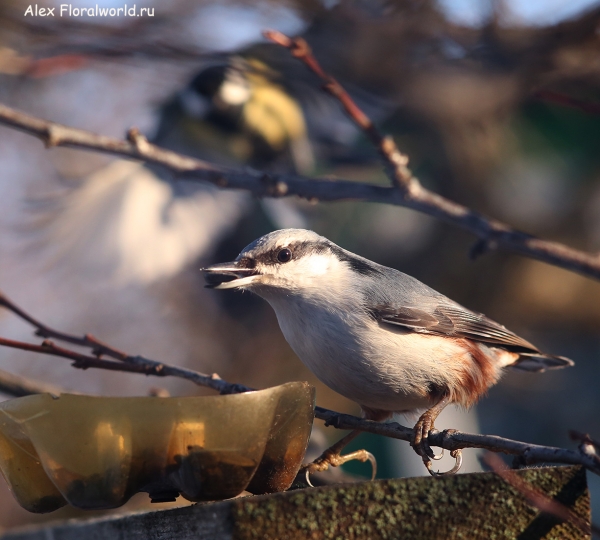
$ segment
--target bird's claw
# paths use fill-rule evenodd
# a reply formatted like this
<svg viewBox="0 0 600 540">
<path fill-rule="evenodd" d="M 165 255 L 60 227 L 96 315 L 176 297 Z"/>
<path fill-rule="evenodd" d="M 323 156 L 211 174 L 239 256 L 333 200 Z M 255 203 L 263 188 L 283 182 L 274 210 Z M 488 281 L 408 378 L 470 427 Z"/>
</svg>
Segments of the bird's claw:
<svg viewBox="0 0 600 540">
<path fill-rule="evenodd" d="M 324 454 L 312 462 L 301 467 L 305 470 L 305 479 L 308 486 L 315 487 L 310 480 L 310 473 L 321 472 L 327 470 L 331 466 L 336 466 L 331 460 L 332 455 L 326 455 Z"/>
<path fill-rule="evenodd" d="M 311 472 L 309 467 L 307 467 L 305 471 L 305 478 L 306 482 L 309 487 L 315 487 L 310 480 L 310 474 Z"/>
<path fill-rule="evenodd" d="M 432 466 L 432 460 L 438 460 L 442 458 L 444 454 L 443 448 L 441 453 L 436 455 L 430 446 L 428 440 L 429 435 L 437 433 L 433 424 L 434 416 L 427 411 L 419 419 L 414 428 L 412 446 L 419 456 L 420 455 L 429 473 L 433 476 L 443 476 L 453 474 L 459 471 L 462 465 L 462 453 L 460 449 L 451 451 L 451 456 L 455 458 L 455 463 L 451 470 L 445 472 L 433 471 Z"/>
<path fill-rule="evenodd" d="M 377 472 L 377 461 L 373 454 L 363 449 L 343 455 L 326 452 L 321 456 L 312 462 L 304 466 L 306 482 L 309 486 L 314 487 L 310 480 L 310 474 L 327 470 L 330 466 L 335 467 L 339 466 L 349 461 L 356 460 L 363 462 L 370 461 L 372 468 L 372 473 L 371 480 L 375 479 Z"/>
<path fill-rule="evenodd" d="M 375 457 L 372 453 L 365 451 L 367 458 L 371 464 L 372 469 L 371 480 L 375 480 L 376 474 L 377 476 L 377 462 Z"/>
<path fill-rule="evenodd" d="M 439 460 L 443 458 L 444 456 L 444 449 L 442 448 L 440 453 L 436 455 L 430 447 L 428 447 L 428 452 L 427 454 L 430 459 L 435 460 Z"/>
<path fill-rule="evenodd" d="M 444 472 L 436 471 L 432 471 L 432 464 L 430 460 L 423 458 L 423 461 L 428 471 L 431 475 L 435 477 L 451 475 L 457 473 L 460 469 L 462 465 L 462 451 L 459 449 L 451 451 L 450 455 L 455 458 L 455 463 L 453 467 L 449 470 Z"/>
<path fill-rule="evenodd" d="M 428 442 L 428 436 L 438 433 L 438 429 L 437 431 L 433 426 L 428 434 L 421 441 L 421 448 L 431 460 L 441 460 L 444 456 L 444 449 L 442 448 L 440 453 L 436 455 L 431 447 Z"/>
</svg>

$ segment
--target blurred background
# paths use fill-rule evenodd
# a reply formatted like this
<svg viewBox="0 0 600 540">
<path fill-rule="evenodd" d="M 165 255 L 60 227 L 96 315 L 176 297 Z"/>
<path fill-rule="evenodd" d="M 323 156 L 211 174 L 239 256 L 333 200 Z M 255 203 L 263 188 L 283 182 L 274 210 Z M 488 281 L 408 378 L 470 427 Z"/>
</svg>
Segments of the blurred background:
<svg viewBox="0 0 600 540">
<path fill-rule="evenodd" d="M 600 251 L 600 3 L 591 1 L 457 0 L 294 0 L 271 2 L 176 0 L 169 3 L 141 0 L 135 6 L 153 9 L 153 16 L 60 16 L 58 0 L 38 0 L 38 6 L 57 7 L 55 17 L 24 16 L 29 4 L 21 0 L 4 0 L 0 6 L 0 102 L 36 116 L 118 138 L 134 125 L 160 145 L 216 163 L 387 184 L 375 150 L 344 116 L 337 103 L 321 92 L 315 78 L 286 51 L 266 44 L 259 33 L 266 27 L 305 37 L 322 64 L 411 159 L 410 165 L 425 187 L 528 232 L 594 253 Z M 222 191 L 200 183 L 178 182 L 162 170 L 100 154 L 66 149 L 45 150 L 39 140 L 0 126 L 0 289 L 27 311 L 56 328 L 73 333 L 91 333 L 122 350 L 220 375 L 227 380 L 261 388 L 293 380 L 307 380 L 316 386 L 319 405 L 355 414 L 359 408 L 319 383 L 288 348 L 269 305 L 251 295 L 204 290 L 200 266 L 231 259 L 254 238 L 280 227 L 308 227 L 354 252 L 410 274 L 475 311 L 482 311 L 545 350 L 575 359 L 575 368 L 546 374 L 509 373 L 472 412 L 449 411 L 436 422 L 438 428 L 458 428 L 548 445 L 569 446 L 569 428 L 599 436 L 600 282 L 505 252 L 491 252 L 472 261 L 469 256 L 474 236 L 407 209 L 363 203 L 310 203 L 298 200 L 257 200 L 242 192 Z M 176 396 L 207 393 L 187 382 L 100 371 L 75 371 L 67 361 L 0 348 L 0 368 L 76 391 L 109 395 L 145 395 L 158 386 Z M 382 478 L 426 473 L 406 443 L 363 435 L 355 443 L 377 454 Z M 22 511 L 0 481 L 0 529 L 75 514 L 64 509 L 45 517 Z M 0 311 L 0 336 L 33 342 L 31 327 Z M 121 0 L 71 0 L 71 9 L 123 7 Z M 317 422 L 315 439 L 323 446 L 342 434 Z M 600 480 L 589 475 L 595 511 L 600 512 Z M 480 470 L 475 451 L 465 451 L 465 471 Z M 349 465 L 350 473 L 369 475 L 368 467 Z M 138 496 L 125 510 L 143 503 Z"/>
</svg>

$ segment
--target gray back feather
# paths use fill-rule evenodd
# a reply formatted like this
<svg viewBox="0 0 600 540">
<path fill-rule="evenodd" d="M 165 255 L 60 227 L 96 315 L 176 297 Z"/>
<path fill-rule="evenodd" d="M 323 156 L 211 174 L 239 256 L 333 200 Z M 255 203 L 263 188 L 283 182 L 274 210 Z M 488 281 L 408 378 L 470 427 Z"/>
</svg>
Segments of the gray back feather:
<svg viewBox="0 0 600 540">
<path fill-rule="evenodd" d="M 527 353 L 540 353 L 535 346 L 484 315 L 467 309 L 412 277 L 399 271 L 380 265 L 346 252 L 364 264 L 368 264 L 371 269 L 368 282 L 372 285 L 367 286 L 364 292 L 365 309 L 377 320 L 383 324 L 401 326 L 416 332 L 468 339 L 500 346 L 512 351 Z"/>
</svg>

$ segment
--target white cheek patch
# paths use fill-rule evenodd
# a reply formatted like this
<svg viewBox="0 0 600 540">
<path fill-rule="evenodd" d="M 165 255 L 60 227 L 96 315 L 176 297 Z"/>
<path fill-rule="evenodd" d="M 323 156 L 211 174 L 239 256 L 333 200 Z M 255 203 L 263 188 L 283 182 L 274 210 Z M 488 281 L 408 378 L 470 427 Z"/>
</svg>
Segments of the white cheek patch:
<svg viewBox="0 0 600 540">
<path fill-rule="evenodd" d="M 329 254 L 318 254 L 314 253 L 295 259 L 286 264 L 279 265 L 276 271 L 274 285 L 302 291 L 306 295 L 318 295 L 339 294 L 341 290 L 346 288 L 351 280 L 352 274 L 346 264 L 339 261 Z"/>
<path fill-rule="evenodd" d="M 321 255 L 315 254 L 301 259 L 298 263 L 298 269 L 305 272 L 310 275 L 324 275 L 330 268 L 332 259 L 330 255 Z"/>
</svg>

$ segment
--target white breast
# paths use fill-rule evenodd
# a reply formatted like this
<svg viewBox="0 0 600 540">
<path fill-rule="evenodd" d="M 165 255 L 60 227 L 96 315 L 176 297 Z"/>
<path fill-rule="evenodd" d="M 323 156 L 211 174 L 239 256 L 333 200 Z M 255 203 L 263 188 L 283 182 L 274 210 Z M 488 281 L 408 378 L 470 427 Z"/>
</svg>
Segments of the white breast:
<svg viewBox="0 0 600 540">
<path fill-rule="evenodd" d="M 434 384 L 440 387 L 456 382 L 464 363 L 465 352 L 458 344 L 446 338 L 418 334 L 408 331 L 382 328 L 356 306 L 345 305 L 345 309 L 327 309 L 306 301 L 288 296 L 268 299 L 276 312 L 280 326 L 286 339 L 298 356 L 321 381 L 337 392 L 362 405 L 370 408 L 400 412 L 426 408 L 431 405 L 427 395 Z"/>
</svg>

